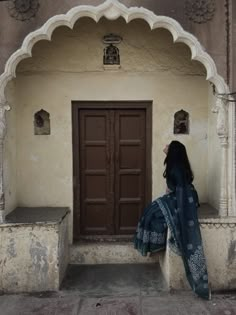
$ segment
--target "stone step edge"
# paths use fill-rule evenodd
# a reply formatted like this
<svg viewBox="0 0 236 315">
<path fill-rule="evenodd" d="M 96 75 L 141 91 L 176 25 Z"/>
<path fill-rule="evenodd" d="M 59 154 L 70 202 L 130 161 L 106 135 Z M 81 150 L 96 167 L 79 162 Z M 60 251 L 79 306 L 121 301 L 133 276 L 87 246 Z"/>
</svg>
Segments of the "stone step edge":
<svg viewBox="0 0 236 315">
<path fill-rule="evenodd" d="M 142 256 L 138 251 L 134 249 L 132 242 L 114 242 L 116 243 L 108 242 L 103 243 L 99 242 L 78 242 L 70 246 L 70 257 L 69 264 L 107 264 L 132 263 L 155 263 L 159 262 L 159 256 L 160 255 L 156 254 L 150 257 Z"/>
</svg>

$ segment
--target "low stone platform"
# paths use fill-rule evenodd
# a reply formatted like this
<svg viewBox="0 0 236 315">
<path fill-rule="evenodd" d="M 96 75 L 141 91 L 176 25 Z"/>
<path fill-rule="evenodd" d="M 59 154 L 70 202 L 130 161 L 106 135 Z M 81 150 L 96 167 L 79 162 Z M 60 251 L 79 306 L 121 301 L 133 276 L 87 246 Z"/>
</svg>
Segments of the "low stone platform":
<svg viewBox="0 0 236 315">
<path fill-rule="evenodd" d="M 69 210 L 66 208 L 17 208 L 7 216 L 5 224 L 0 225 L 0 237 L 1 241 L 0 254 L 0 290 L 4 292 L 35 292 L 53 290 L 58 290 L 66 269 L 68 262 L 68 222 L 67 224 Z"/>
</svg>

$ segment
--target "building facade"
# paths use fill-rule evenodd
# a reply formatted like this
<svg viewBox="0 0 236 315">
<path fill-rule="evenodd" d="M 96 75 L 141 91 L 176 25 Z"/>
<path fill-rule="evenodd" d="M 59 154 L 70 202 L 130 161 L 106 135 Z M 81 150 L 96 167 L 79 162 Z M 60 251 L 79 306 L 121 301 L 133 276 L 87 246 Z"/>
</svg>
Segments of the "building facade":
<svg viewBox="0 0 236 315">
<path fill-rule="evenodd" d="M 236 89 L 235 68 L 235 23 L 236 5 L 229 0 L 182 0 L 175 3 L 171 1 L 86 1 L 77 0 L 63 1 L 16 0 L 0 2 L 0 110 L 0 137 L 1 141 L 0 160 L 0 204 L 2 233 L 8 235 L 11 223 L 4 218 L 16 208 L 60 208 L 69 208 L 68 223 L 69 242 L 90 238 L 94 240 L 111 238 L 120 240 L 133 234 L 143 207 L 151 200 L 165 191 L 162 148 L 173 139 L 179 140 L 186 145 L 195 175 L 195 183 L 202 204 L 201 225 L 214 289 L 234 289 L 236 284 L 233 275 L 236 265 L 234 254 L 236 216 L 235 193 L 235 113 L 233 93 Z M 182 288 L 182 271 L 177 257 L 167 249 L 165 255 L 160 257 L 162 268 L 170 287 Z M 11 240 L 16 248 L 21 247 L 19 241 L 17 246 L 11 233 L 10 239 L 7 235 L 5 249 L 14 267 L 14 259 L 7 243 Z M 82 261 L 77 247 L 68 259 Z M 67 246 L 66 239 L 58 249 L 61 254 Z M 22 233 L 28 233 L 22 225 Z M 212 276 L 219 273 L 218 278 Z"/>
</svg>

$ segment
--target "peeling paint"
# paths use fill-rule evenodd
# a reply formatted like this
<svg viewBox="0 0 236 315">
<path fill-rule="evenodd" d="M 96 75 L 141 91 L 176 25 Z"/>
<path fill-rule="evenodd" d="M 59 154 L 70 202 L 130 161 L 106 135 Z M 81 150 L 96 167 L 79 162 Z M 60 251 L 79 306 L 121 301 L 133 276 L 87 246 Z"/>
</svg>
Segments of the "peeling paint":
<svg viewBox="0 0 236 315">
<path fill-rule="evenodd" d="M 44 246 L 38 241 L 36 236 L 32 233 L 30 233 L 31 241 L 30 247 L 29 251 L 31 256 L 33 265 L 32 266 L 33 270 L 36 274 L 38 277 L 39 282 L 45 283 L 48 273 L 49 269 L 48 260 L 48 251 L 46 246 L 44 244 Z"/>
<path fill-rule="evenodd" d="M 30 292 L 51 291 L 58 290 L 68 262 L 68 233 L 64 233 L 67 229 L 67 220 L 68 214 L 62 219 L 60 216 L 57 223 L 51 225 L 43 224 L 21 224 L 15 225 L 9 223 L 1 227 L 0 266 L 0 291 L 7 292 Z"/>
<path fill-rule="evenodd" d="M 236 278 L 232 278 L 229 283 L 229 286 L 232 288 L 236 288 Z"/>
<path fill-rule="evenodd" d="M 16 252 L 16 247 L 15 240 L 16 239 L 12 238 L 9 240 L 9 244 L 7 248 L 7 253 L 8 253 L 10 257 L 16 257 L 17 253 Z"/>
<path fill-rule="evenodd" d="M 236 262 L 236 240 L 232 240 L 230 243 L 229 249 L 228 252 L 228 260 L 229 264 L 233 264 L 231 263 Z"/>
</svg>

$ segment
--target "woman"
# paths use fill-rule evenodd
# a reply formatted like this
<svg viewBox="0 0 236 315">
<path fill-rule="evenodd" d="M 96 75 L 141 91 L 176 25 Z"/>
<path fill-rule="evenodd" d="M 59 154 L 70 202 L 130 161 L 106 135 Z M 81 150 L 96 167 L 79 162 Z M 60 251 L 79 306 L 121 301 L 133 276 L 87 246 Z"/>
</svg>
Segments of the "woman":
<svg viewBox="0 0 236 315">
<path fill-rule="evenodd" d="M 197 193 L 192 183 L 194 177 L 191 169 L 186 150 L 184 145 L 178 141 L 173 141 L 165 149 L 166 157 L 164 162 L 165 170 L 163 175 L 166 179 L 167 187 L 167 194 L 153 201 L 145 210 L 138 224 L 134 241 L 135 247 L 145 257 L 148 252 L 154 253 L 166 248 L 167 226 L 170 231 L 170 238 L 167 242 L 173 251 L 181 256 L 183 261 L 187 278 L 192 289 L 200 296 L 204 298 L 209 299 L 208 277 L 202 242 L 197 213 L 197 208 L 199 205 Z"/>
</svg>

